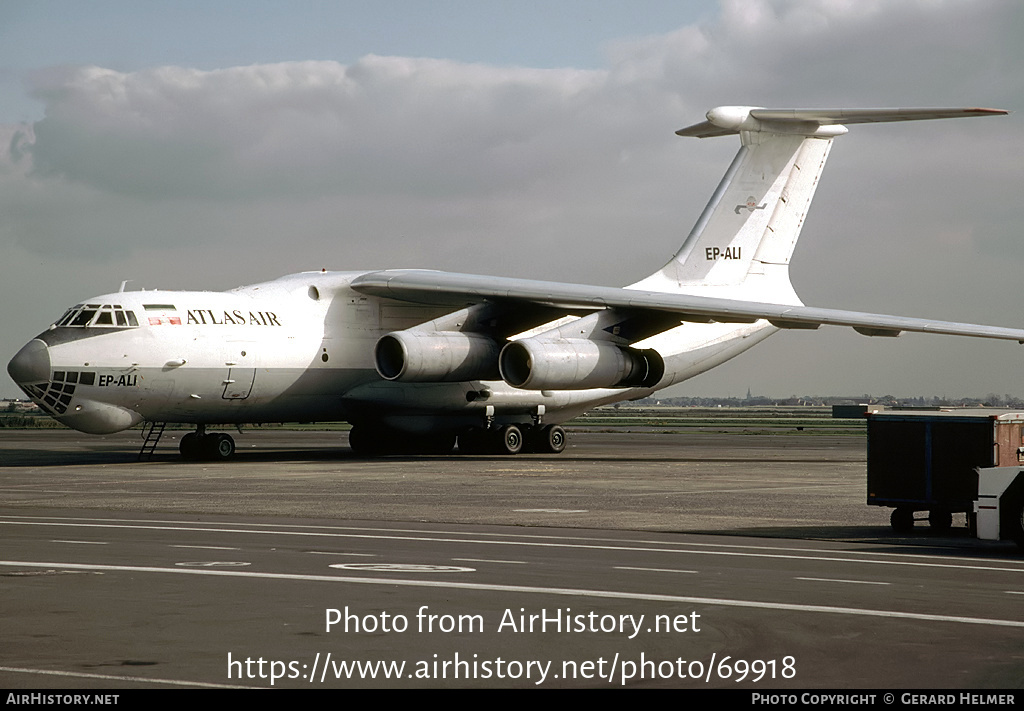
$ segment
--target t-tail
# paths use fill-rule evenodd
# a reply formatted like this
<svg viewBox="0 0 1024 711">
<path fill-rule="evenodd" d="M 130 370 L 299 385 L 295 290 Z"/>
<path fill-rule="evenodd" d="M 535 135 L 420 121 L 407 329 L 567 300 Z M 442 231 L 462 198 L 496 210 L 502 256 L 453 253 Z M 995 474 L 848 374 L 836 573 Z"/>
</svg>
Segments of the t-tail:
<svg viewBox="0 0 1024 711">
<path fill-rule="evenodd" d="M 1008 113 L 1002 110 L 978 108 L 925 109 L 773 109 L 725 105 L 708 111 L 705 121 L 675 132 L 681 136 L 704 138 L 740 134 L 741 147 L 701 215 L 677 253 L 662 269 L 628 288 L 694 294 L 794 305 L 801 305 L 789 279 L 789 263 L 835 137 L 845 134 L 849 124 L 997 115 Z"/>
</svg>

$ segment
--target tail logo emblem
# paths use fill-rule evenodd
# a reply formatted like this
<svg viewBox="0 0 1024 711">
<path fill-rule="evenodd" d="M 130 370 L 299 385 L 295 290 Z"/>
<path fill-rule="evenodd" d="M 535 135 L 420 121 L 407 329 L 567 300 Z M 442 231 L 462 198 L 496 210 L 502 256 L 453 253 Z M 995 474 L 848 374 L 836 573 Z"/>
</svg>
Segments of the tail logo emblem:
<svg viewBox="0 0 1024 711">
<path fill-rule="evenodd" d="M 754 196 L 748 196 L 746 204 L 737 205 L 734 210 L 735 214 L 740 214 L 741 210 L 745 209 L 752 213 L 756 210 L 762 210 L 766 208 L 767 203 L 763 203 L 760 205 L 756 205 L 756 200 Z"/>
</svg>

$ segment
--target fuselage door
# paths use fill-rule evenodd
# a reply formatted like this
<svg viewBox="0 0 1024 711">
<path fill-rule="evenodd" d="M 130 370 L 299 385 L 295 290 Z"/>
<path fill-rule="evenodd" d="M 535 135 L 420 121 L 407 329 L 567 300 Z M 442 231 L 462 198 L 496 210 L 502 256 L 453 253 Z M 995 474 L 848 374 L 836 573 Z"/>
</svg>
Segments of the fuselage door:
<svg viewBox="0 0 1024 711">
<path fill-rule="evenodd" d="M 233 367 L 228 370 L 224 384 L 223 399 L 244 399 L 248 397 L 252 390 L 255 378 L 255 368 L 245 368 Z"/>
<path fill-rule="evenodd" d="M 256 372 L 256 367 L 248 367 L 255 364 L 250 350 L 246 349 L 225 362 L 227 366 L 227 373 L 223 382 L 224 386 L 222 397 L 224 399 L 240 400 L 248 398 L 252 391 L 254 384 Z"/>
</svg>

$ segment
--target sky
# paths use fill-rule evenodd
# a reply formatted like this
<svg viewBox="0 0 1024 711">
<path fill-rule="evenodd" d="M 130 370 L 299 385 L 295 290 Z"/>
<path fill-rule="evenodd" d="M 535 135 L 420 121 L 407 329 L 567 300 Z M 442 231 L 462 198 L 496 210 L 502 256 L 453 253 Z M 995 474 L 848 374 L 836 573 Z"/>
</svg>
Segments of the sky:
<svg viewBox="0 0 1024 711">
<path fill-rule="evenodd" d="M 680 246 L 739 146 L 735 137 L 700 140 L 673 135 L 719 104 L 782 107 L 985 106 L 1011 110 L 1008 117 L 854 127 L 836 141 L 790 269 L 796 291 L 807 305 L 1006 326 L 1024 326 L 1015 287 L 1024 268 L 1021 210 L 1024 172 L 1024 4 L 1000 0 L 725 0 L 718 2 L 566 0 L 198 2 L 39 1 L 0 3 L 0 357 L 3 363 L 70 306 L 119 287 L 222 290 L 299 271 L 414 267 L 605 285 L 629 285 L 661 267 Z M 907 333 L 896 339 L 863 337 L 847 329 L 825 327 L 813 332 L 781 332 L 739 358 L 670 390 L 680 396 L 843 394 L 973 396 L 1023 394 L 1024 345 Z M 0 396 L 21 395 L 4 372 Z"/>
</svg>

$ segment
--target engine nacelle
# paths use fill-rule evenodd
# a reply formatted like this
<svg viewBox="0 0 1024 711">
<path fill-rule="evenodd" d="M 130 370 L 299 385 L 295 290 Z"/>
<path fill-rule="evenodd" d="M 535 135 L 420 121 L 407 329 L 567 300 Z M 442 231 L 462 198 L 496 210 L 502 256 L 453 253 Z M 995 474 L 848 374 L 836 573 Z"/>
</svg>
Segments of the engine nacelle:
<svg viewBox="0 0 1024 711">
<path fill-rule="evenodd" d="M 638 350 L 609 343 L 582 339 L 558 339 L 544 340 L 529 338 L 509 343 L 501 352 L 499 363 L 501 375 L 505 382 L 516 388 L 536 390 L 559 389 L 571 390 L 613 387 L 653 387 L 664 376 L 665 366 L 662 357 L 654 350 Z"/>
<path fill-rule="evenodd" d="M 408 330 L 389 333 L 378 340 L 375 349 L 375 364 L 378 373 L 387 380 L 405 382 L 454 382 L 472 380 L 495 380 L 499 378 L 497 364 L 500 350 L 498 344 L 492 339 L 479 334 L 456 332 L 423 332 Z"/>
</svg>

